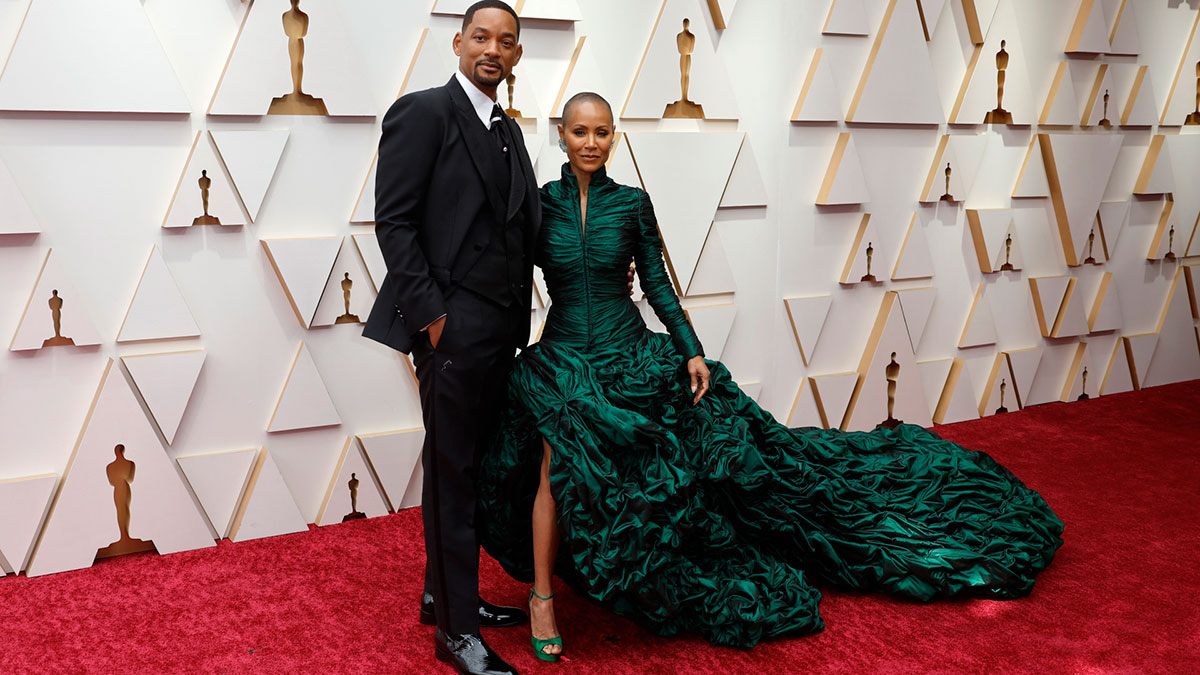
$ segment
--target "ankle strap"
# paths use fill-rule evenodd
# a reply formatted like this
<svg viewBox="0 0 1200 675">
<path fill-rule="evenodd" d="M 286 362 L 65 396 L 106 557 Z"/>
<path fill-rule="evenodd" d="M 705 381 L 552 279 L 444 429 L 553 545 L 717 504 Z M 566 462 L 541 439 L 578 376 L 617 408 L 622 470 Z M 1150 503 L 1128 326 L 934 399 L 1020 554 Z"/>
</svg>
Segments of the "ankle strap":
<svg viewBox="0 0 1200 675">
<path fill-rule="evenodd" d="M 547 596 L 543 596 L 537 593 L 532 586 L 530 590 L 530 595 L 539 599 L 544 600 L 551 600 L 554 596 L 553 592 Z"/>
</svg>

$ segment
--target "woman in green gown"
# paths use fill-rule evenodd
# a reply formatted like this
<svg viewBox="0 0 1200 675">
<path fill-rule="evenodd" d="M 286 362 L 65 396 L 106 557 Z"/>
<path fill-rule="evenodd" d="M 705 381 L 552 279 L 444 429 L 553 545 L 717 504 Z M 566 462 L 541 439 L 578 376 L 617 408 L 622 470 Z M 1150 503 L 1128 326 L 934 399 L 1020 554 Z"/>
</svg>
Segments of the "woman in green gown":
<svg viewBox="0 0 1200 675">
<path fill-rule="evenodd" d="M 553 617 L 551 574 L 557 573 L 582 594 L 662 635 L 697 631 L 714 644 L 749 647 L 764 638 L 822 630 L 814 579 L 838 588 L 883 592 L 920 601 L 962 596 L 1002 599 L 1025 597 L 1062 542 L 1063 524 L 1040 496 L 986 454 L 962 448 L 916 425 L 862 432 L 785 427 L 740 390 L 720 362 L 707 361 L 668 278 L 651 200 L 643 190 L 614 183 L 603 171 L 615 133 L 611 109 L 599 95 L 579 94 L 567 104 L 559 131 L 569 156 L 560 179 L 542 187 L 543 221 L 536 253 L 552 302 L 541 341 L 522 352 L 511 375 L 504 421 L 477 474 L 484 548 L 515 578 L 534 582 L 530 600 L 534 648 L 540 659 L 555 660 L 562 649 Z M 648 299 L 669 335 L 649 331 L 624 282 L 632 259 Z"/>
</svg>

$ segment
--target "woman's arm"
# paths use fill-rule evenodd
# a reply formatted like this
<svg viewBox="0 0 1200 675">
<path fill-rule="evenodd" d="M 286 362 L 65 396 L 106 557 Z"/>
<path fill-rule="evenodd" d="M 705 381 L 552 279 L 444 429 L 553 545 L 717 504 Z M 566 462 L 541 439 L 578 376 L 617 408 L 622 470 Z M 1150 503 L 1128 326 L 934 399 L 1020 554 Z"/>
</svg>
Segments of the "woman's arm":
<svg viewBox="0 0 1200 675">
<path fill-rule="evenodd" d="M 686 359 L 704 355 L 702 347 L 679 302 L 663 260 L 663 248 L 653 207 L 649 197 L 645 192 L 639 190 L 641 197 L 637 226 L 638 230 L 634 256 L 638 274 L 647 297 L 657 316 L 670 333 L 678 353 Z"/>
</svg>

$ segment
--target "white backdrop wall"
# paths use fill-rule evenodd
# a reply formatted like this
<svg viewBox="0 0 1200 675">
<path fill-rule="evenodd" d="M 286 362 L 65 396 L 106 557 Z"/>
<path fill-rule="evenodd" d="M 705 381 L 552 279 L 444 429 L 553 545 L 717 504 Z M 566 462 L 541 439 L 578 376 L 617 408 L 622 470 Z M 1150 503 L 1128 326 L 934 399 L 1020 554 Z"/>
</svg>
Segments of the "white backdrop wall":
<svg viewBox="0 0 1200 675">
<path fill-rule="evenodd" d="M 890 291 L 931 287 L 937 292 L 921 339 L 901 356 L 903 378 L 919 378 L 910 363 L 920 362 L 926 399 L 912 421 L 929 421 L 947 380 L 934 362 L 961 358 L 966 375 L 948 393 L 970 403 L 953 417 L 963 419 L 982 401 L 997 354 L 1034 348 L 1042 355 L 1020 386 L 1027 405 L 1075 397 L 1080 364 L 1089 367 L 1094 397 L 1123 337 L 1140 335 L 1139 385 L 1200 377 L 1191 275 L 1179 274 L 1200 250 L 1191 240 L 1200 207 L 1200 127 L 1182 127 L 1183 114 L 1143 127 L 1036 126 L 1061 61 L 1081 112 L 1103 63 L 1112 66 L 1110 117 L 1117 121 L 1132 83 L 1115 76 L 1147 66 L 1156 121 L 1177 78 L 1184 99 L 1195 83 L 1197 0 L 1097 0 L 1106 38 L 1117 11 L 1136 24 L 1137 55 L 1063 53 L 1082 3 L 1078 0 L 921 0 L 931 37 L 905 35 L 912 63 L 879 60 L 872 76 L 900 82 L 892 119 L 845 122 L 885 16 L 894 39 L 917 0 L 860 0 L 839 0 L 864 35 L 823 35 L 831 0 L 559 0 L 540 4 L 577 21 L 526 19 L 517 106 L 541 113 L 522 127 L 543 146 L 537 170 L 544 180 L 556 177 L 561 161 L 550 116 L 581 36 L 594 82 L 627 116 L 619 122 L 653 198 L 652 175 L 671 175 L 670 157 L 655 156 L 651 134 L 700 133 L 745 132 L 737 176 L 763 191 L 750 205 L 721 208 L 665 234 L 669 253 L 705 240 L 725 253 L 733 282 L 683 299 L 696 323 L 709 306 L 737 306 L 720 358 L 774 415 L 795 425 L 820 423 L 811 384 L 821 376 L 862 371 L 860 405 L 879 405 L 878 355 L 898 348 L 879 311 Z M 304 91 L 319 97 L 331 78 L 322 58 L 358 64 L 350 113 L 332 117 L 264 115 L 269 100 L 286 92 L 274 84 L 228 104 L 214 95 L 240 81 L 234 47 L 254 55 L 287 49 L 281 28 L 275 44 L 251 43 L 251 21 L 238 41 L 246 11 L 278 14 L 287 2 L 116 0 L 86 26 L 66 20 L 93 0 L 0 0 L 0 54 L 10 54 L 0 84 L 0 156 L 37 222 L 38 234 L 0 234 L 0 336 L 16 334 L 28 301 L 30 316 L 47 312 L 45 297 L 30 297 L 47 252 L 77 290 L 63 312 L 86 312 L 101 339 L 99 345 L 0 352 L 0 480 L 65 472 L 109 357 L 202 349 L 208 353 L 177 432 L 165 452 L 173 458 L 266 446 L 304 520 L 315 521 L 349 436 L 420 427 L 416 385 L 402 355 L 360 337 L 359 324 L 303 328 L 260 240 L 371 234 L 371 225 L 350 222 L 372 163 L 382 115 L 405 83 L 441 83 L 451 75 L 450 39 L 460 18 L 431 12 L 435 0 L 303 0 L 311 24 Z M 1121 148 L 1111 172 L 1054 145 L 1063 174 L 1080 165 L 1105 183 L 1104 202 L 1129 203 L 1129 218 L 1102 266 L 1068 266 L 1051 197 L 1014 199 L 1010 195 L 1031 142 L 1037 133 L 1116 137 Z M 182 176 L 197 132 L 287 130 L 287 141 L 256 218 L 241 227 L 161 227 L 177 188 L 194 189 L 195 176 Z M 1013 33 L 1006 102 L 1023 126 L 947 124 L 974 50 L 963 2 Z M 200 336 L 119 344 L 117 338 L 149 253 L 157 246 L 199 329 Z M 1075 277 L 1085 311 L 1106 272 L 1120 304 L 1116 328 L 1053 338 L 1039 331 L 1029 278 Z M 341 424 L 271 434 L 266 431 L 301 341 L 307 346 Z M 659 108 L 678 98 L 678 60 L 673 52 L 679 11 L 689 15 L 700 46 L 716 52 L 693 60 L 693 97 L 721 120 L 634 119 L 643 97 Z M 965 210 L 1010 208 L 1024 264 L 1020 272 L 981 274 Z M 1167 136 L 1177 261 L 1147 260 L 1166 198 L 1132 193 L 1152 139 Z M 849 131 L 863 177 L 854 204 L 816 205 L 838 135 Z M 957 169 L 974 183 L 956 202 L 918 202 L 941 137 L 949 132 Z M 111 49 L 159 49 L 170 69 L 136 81 L 105 66 L 130 62 L 70 33 L 84 29 L 121 38 Z M 817 103 L 841 111 L 833 122 L 790 122 L 817 48 L 834 84 Z M 898 282 L 889 278 L 913 215 L 928 244 L 931 275 Z M 877 283 L 838 283 L 864 213 L 869 215 Z M 995 339 L 959 348 L 979 285 L 995 323 Z M 784 298 L 832 296 L 821 330 L 785 310 Z M 974 73 L 989 108 L 995 81 L 993 34 L 985 39 Z M 905 101 L 924 84 L 937 91 L 937 117 L 924 124 L 898 124 L 931 100 Z M 847 412 L 832 379 L 821 400 L 832 426 Z M 715 166 L 694 190 L 724 190 L 731 166 Z M 897 323 L 906 338 L 921 333 L 910 305 Z M 733 100 L 714 100 L 708 84 L 727 78 Z M 148 90 L 148 101 L 122 108 L 119 93 Z M 649 45 L 661 10 L 665 59 Z M 45 505 L 25 505 L 12 518 L 40 518 Z M 801 354 L 795 335 L 809 330 L 820 337 Z M 872 80 L 854 119 L 883 113 L 869 110 Z M 154 41 L 130 27 L 143 11 Z M 725 338 L 727 325 L 716 320 L 708 343 Z M 659 199 L 660 216 L 689 208 Z M 19 207 L 10 197 L 0 215 L 11 220 Z M 711 6 L 721 11 L 726 29 L 715 28 Z M 179 90 L 188 101 L 184 112 L 173 111 Z M 368 293 L 369 281 L 358 279 L 354 293 Z M 452 13 L 454 2 L 439 0 L 438 11 Z"/>
</svg>

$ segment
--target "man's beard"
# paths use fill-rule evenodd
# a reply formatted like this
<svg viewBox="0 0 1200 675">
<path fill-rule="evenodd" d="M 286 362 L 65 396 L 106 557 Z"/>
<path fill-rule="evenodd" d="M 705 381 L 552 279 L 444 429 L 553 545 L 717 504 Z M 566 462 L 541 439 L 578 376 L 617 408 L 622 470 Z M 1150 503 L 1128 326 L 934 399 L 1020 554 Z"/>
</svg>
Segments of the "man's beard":
<svg viewBox="0 0 1200 675">
<path fill-rule="evenodd" d="M 478 84 L 489 87 L 496 87 L 507 78 L 507 74 L 504 70 L 503 66 L 498 62 L 490 61 L 480 61 L 475 63 L 474 74 L 474 79 Z M 489 74 L 481 70 L 480 66 L 486 63 L 494 65 L 499 69 L 499 73 L 495 75 Z"/>
</svg>

